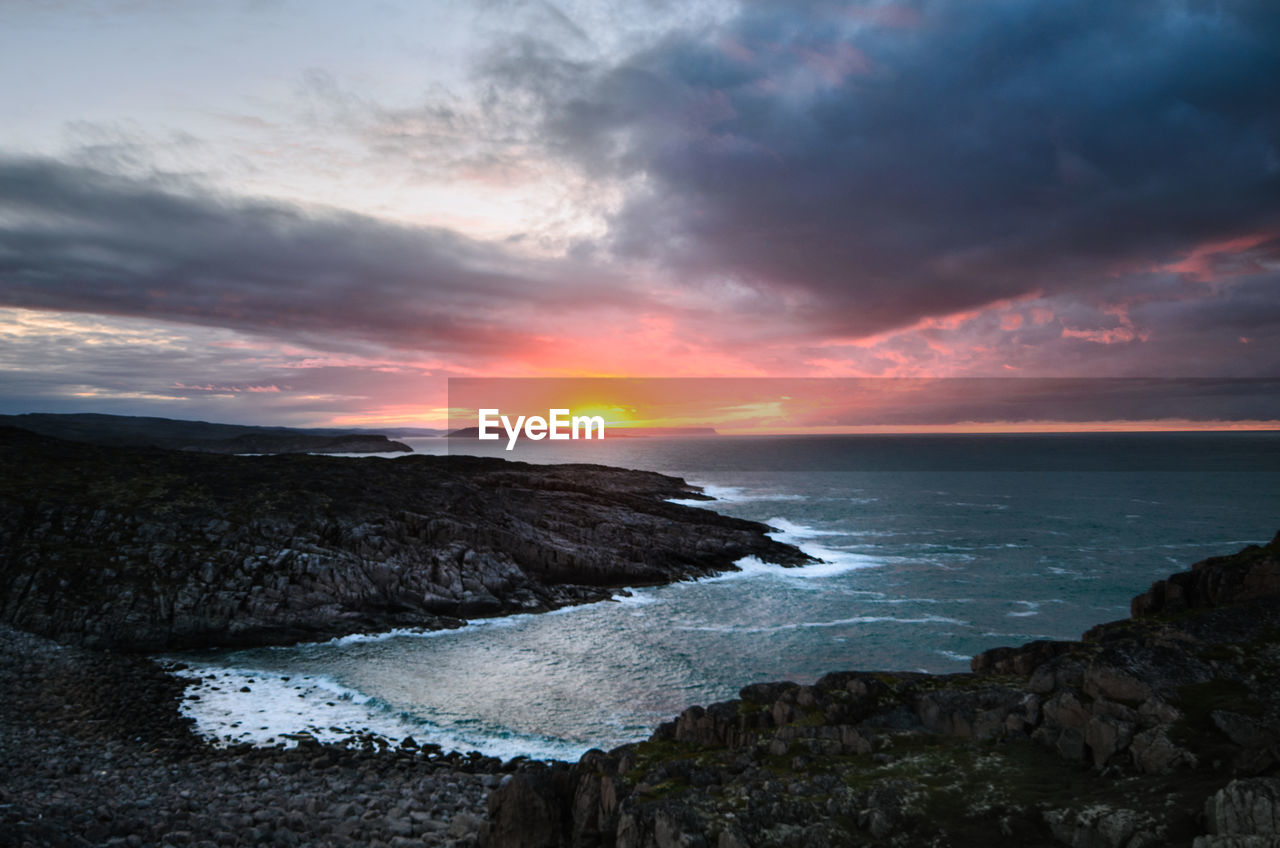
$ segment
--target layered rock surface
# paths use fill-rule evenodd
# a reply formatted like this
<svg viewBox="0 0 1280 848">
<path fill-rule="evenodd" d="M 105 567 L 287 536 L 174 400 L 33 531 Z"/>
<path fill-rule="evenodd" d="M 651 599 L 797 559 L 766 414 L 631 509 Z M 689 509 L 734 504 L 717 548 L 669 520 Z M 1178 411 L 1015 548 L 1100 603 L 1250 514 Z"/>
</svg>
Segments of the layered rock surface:
<svg viewBox="0 0 1280 848">
<path fill-rule="evenodd" d="M 411 447 L 381 434 L 364 431 L 320 430 L 223 424 L 160 418 L 90 414 L 35 414 L 0 415 L 0 427 L 15 427 L 51 437 L 93 444 L 120 447 L 153 447 L 226 454 L 304 453 L 378 453 L 413 452 Z"/>
<path fill-rule="evenodd" d="M 1133 848 L 1174 845 L 1220 848 L 1278 845 L 1280 775 L 1280 589 L 1271 578 L 1280 564 L 1280 536 L 1270 544 L 1200 563 L 1190 572 L 1162 581 L 1134 602 L 1135 618 L 1093 628 L 1078 642 L 1038 642 L 975 656 L 969 675 L 835 672 L 808 686 L 787 682 L 748 685 L 737 700 L 689 709 L 642 743 L 585 755 L 578 763 L 530 766 L 508 778 L 490 797 L 487 843 L 494 848 L 713 846 L 720 848 L 845 845 L 1066 845 L 1081 848 Z"/>
<path fill-rule="evenodd" d="M 105 447 L 56 440 L 9 427 L 0 430 L 0 622 L 82 646 L 138 650 L 284 643 L 399 627 L 446 627 L 465 617 L 543 610 L 608 597 L 616 587 L 663 583 L 732 569 L 747 555 L 783 565 L 803 565 L 810 557 L 765 535 L 766 526 L 667 501 L 700 496 L 684 481 L 664 475 L 587 465 L 540 466 L 471 457 L 409 457 L 393 460 L 305 456 L 224 457 L 155 449 Z"/>
<path fill-rule="evenodd" d="M 295 748 L 212 747 L 196 736 L 175 708 L 186 679 L 168 674 L 144 657 L 79 649 L 0 626 L 0 812 L 0 846 L 7 848 L 83 848 L 87 846 L 331 846 L 335 848 L 414 848 L 424 845 L 472 848 L 483 819 L 486 792 L 499 781 L 501 762 L 477 755 L 465 756 L 408 740 L 399 746 L 368 738 L 351 738 L 349 747 L 302 740 Z"/>
</svg>

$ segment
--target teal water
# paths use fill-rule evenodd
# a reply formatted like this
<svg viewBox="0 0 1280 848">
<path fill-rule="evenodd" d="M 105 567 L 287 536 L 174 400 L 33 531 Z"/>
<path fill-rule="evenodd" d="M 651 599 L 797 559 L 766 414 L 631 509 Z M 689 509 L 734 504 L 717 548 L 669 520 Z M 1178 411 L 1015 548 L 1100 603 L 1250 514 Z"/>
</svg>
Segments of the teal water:
<svg viewBox="0 0 1280 848">
<path fill-rule="evenodd" d="M 502 756 L 567 757 L 641 738 L 688 705 L 732 698 L 743 684 L 761 680 L 807 681 L 841 668 L 963 671 L 974 652 L 1039 638 L 1074 638 L 1094 624 L 1127 616 L 1129 598 L 1160 578 L 1203 558 L 1269 540 L 1280 527 L 1280 476 L 1273 471 L 1153 470 L 1192 467 L 1268 467 L 1280 440 L 1226 440 L 1226 453 L 1211 463 L 1191 455 L 1195 440 L 1163 441 L 1167 456 L 1146 455 L 1146 471 L 985 470 L 972 454 L 993 444 L 970 441 L 958 470 L 745 470 L 763 463 L 716 453 L 715 439 L 697 446 L 699 467 L 684 473 L 718 499 L 700 506 L 770 524 L 777 538 L 800 545 L 826 563 L 797 570 L 744 561 L 742 571 L 692 583 L 636 590 L 628 598 L 545 614 L 480 621 L 458 631 L 354 637 L 321 644 L 208 654 L 185 658 L 210 678 L 187 708 L 211 737 L 262 742 L 299 729 L 333 737 L 363 729 Z M 671 458 L 691 462 L 687 439 L 664 449 L 658 440 L 631 440 L 605 460 L 672 472 Z M 1085 467 L 1104 467 L 1114 444 L 1099 439 L 1091 460 L 1088 445 L 1074 448 Z M 565 455 L 548 451 L 537 458 L 559 462 Z"/>
</svg>

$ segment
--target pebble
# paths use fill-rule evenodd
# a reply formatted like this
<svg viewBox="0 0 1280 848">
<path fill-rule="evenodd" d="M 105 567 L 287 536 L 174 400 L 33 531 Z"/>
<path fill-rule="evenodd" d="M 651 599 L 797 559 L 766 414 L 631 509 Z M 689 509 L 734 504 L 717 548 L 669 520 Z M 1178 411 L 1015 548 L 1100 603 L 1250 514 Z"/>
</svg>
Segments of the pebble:
<svg viewBox="0 0 1280 848">
<path fill-rule="evenodd" d="M 10 848 L 51 845 L 129 846 L 368 845 L 421 845 L 424 838 L 445 839 L 458 848 L 473 848 L 484 825 L 488 790 L 500 781 L 500 762 L 444 755 L 428 744 L 350 750 L 303 740 L 294 748 L 212 747 L 196 736 L 177 710 L 184 686 L 145 658 L 83 651 L 0 626 L 0 777 L 0 845 Z"/>
</svg>

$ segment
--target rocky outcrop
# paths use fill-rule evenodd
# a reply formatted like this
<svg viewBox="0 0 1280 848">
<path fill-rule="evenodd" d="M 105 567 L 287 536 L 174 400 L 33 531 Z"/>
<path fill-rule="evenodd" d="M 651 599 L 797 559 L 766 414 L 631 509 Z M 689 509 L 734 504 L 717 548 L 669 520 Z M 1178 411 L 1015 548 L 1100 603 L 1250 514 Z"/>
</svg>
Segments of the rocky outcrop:
<svg viewBox="0 0 1280 848">
<path fill-rule="evenodd" d="M 1274 848 L 1280 845 L 1280 778 L 1253 778 L 1233 781 L 1208 799 L 1205 806 L 1205 817 L 1209 835 L 1197 837 L 1193 848 Z"/>
<path fill-rule="evenodd" d="M 470 457 L 408 457 L 392 460 L 305 456 L 238 457 L 96 446 L 51 439 L 15 429 L 0 428 L 0 613 L 0 621 L 73 644 L 134 650 L 283 643 L 400 627 L 455 626 L 460 618 L 542 610 L 609 597 L 617 587 L 661 583 L 730 570 L 747 555 L 786 565 L 803 565 L 811 558 L 766 536 L 764 526 L 667 501 L 700 496 L 681 480 L 658 474 L 585 465 L 541 466 Z"/>
<path fill-rule="evenodd" d="M 1078 642 L 1037 642 L 975 656 L 970 675 L 834 672 L 807 686 L 786 682 L 750 685 L 733 701 L 688 709 L 645 742 L 586 755 L 577 764 L 532 765 L 507 778 L 490 797 L 487 844 L 493 848 L 696 848 L 769 848 L 848 845 L 1065 845 L 1077 848 L 1137 848 L 1174 845 L 1220 848 L 1275 845 L 1280 819 L 1280 623 L 1280 593 L 1259 588 L 1280 551 L 1280 536 L 1269 545 L 1198 563 L 1188 585 L 1177 575 L 1164 583 L 1202 587 L 1184 596 L 1200 599 L 1173 615 L 1154 614 L 1095 627 Z"/>
<path fill-rule="evenodd" d="M 328 436 L 301 434 L 248 434 L 225 439 L 180 442 L 172 445 L 175 449 L 221 454 L 350 453 L 413 453 L 412 448 L 405 444 L 380 435 L 362 434 Z"/>
<path fill-rule="evenodd" d="M 117 447 L 152 447 L 229 454 L 303 453 L 377 453 L 412 452 L 412 448 L 401 442 L 392 441 L 384 435 L 365 431 L 317 430 L 225 424 L 160 418 L 91 414 L 36 414 L 0 415 L 0 427 L 15 427 L 54 438 Z"/>
<path fill-rule="evenodd" d="M 1232 556 L 1211 558 L 1194 565 L 1190 571 L 1171 575 L 1168 579 L 1156 582 L 1147 592 L 1137 596 L 1131 601 L 1131 615 L 1136 618 L 1143 616 L 1240 603 L 1280 594 L 1280 557 L 1274 542 L 1266 547 L 1252 546 Z"/>
</svg>

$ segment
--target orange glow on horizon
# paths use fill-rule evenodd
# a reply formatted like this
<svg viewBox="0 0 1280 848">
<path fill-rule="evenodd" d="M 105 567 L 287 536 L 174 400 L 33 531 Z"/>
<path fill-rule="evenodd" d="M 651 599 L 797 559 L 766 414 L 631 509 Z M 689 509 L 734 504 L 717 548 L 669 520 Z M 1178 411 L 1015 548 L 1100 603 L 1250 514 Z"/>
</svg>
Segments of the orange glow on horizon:
<svg viewBox="0 0 1280 848">
<path fill-rule="evenodd" d="M 1043 421 L 1015 422 L 961 422 L 954 424 L 928 425 L 861 425 L 796 428 L 768 428 L 716 429 L 720 435 L 731 436 L 762 435 L 960 434 L 1111 433 L 1146 432 L 1257 432 L 1280 431 L 1280 421 L 1196 421 L 1185 419 L 1167 419 L 1144 421 L 1101 421 L 1079 422 Z"/>
</svg>

